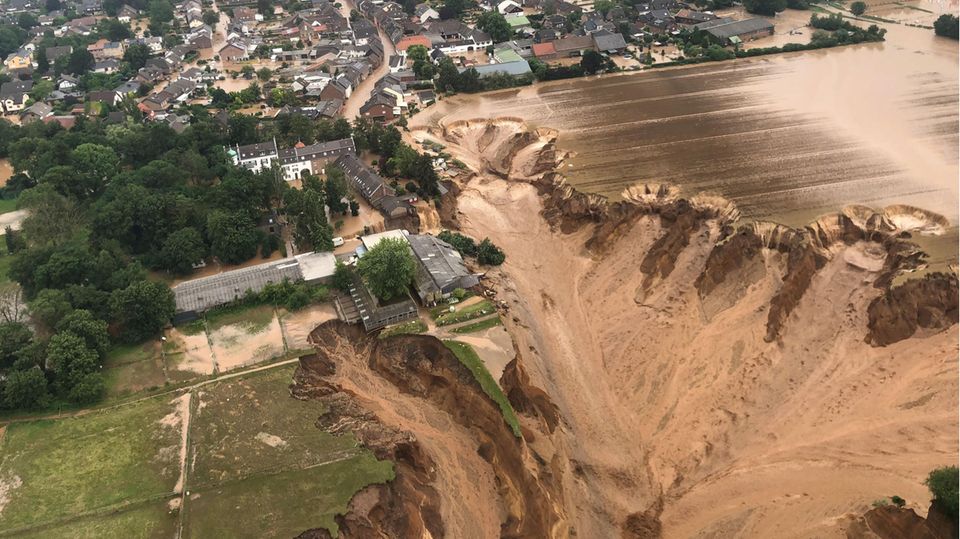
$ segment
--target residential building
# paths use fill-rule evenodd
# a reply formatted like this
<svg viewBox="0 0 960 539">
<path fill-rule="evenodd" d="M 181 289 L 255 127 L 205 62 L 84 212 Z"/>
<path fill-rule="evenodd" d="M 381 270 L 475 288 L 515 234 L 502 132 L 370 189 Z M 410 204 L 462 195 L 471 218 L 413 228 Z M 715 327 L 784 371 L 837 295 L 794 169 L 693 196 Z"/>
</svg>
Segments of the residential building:
<svg viewBox="0 0 960 539">
<path fill-rule="evenodd" d="M 2 104 L 4 112 L 8 114 L 17 113 L 24 109 L 29 98 L 29 93 L 33 85 L 32 81 L 22 81 L 16 80 L 0 84 L 0 104 Z"/>
</svg>

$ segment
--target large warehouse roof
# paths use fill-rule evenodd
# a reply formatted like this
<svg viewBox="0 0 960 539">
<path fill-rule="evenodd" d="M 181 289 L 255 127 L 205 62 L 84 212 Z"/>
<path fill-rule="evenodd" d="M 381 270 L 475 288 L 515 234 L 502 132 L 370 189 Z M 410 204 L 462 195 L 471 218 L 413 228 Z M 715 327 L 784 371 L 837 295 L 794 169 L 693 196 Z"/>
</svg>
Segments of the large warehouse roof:
<svg viewBox="0 0 960 539">
<path fill-rule="evenodd" d="M 285 279 L 292 281 L 304 280 L 312 282 L 331 276 L 335 268 L 335 258 L 332 253 L 320 252 L 303 254 L 293 257 L 229 271 L 180 283 L 172 288 L 175 295 L 176 313 L 193 312 L 200 312 L 235 301 L 243 297 L 247 291 L 259 292 L 268 284 L 281 282 Z"/>
</svg>

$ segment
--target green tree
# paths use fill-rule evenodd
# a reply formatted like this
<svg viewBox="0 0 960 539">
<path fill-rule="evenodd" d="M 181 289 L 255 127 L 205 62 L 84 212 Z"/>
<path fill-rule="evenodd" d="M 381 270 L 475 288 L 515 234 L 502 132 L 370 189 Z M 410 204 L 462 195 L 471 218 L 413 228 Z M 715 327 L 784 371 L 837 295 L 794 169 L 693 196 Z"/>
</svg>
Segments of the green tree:
<svg viewBox="0 0 960 539">
<path fill-rule="evenodd" d="M 502 250 L 491 242 L 489 238 L 485 238 L 477 247 L 477 262 L 484 265 L 501 265 L 505 260 L 505 255 Z"/>
<path fill-rule="evenodd" d="M 583 70 L 587 74 L 593 74 L 603 69 L 605 64 L 605 60 L 601 54 L 592 50 L 586 50 L 583 54 L 580 64 Z"/>
<path fill-rule="evenodd" d="M 28 12 L 24 12 L 19 14 L 17 21 L 19 26 L 24 29 L 28 30 L 38 25 L 38 21 L 36 17 L 32 14 Z"/>
<path fill-rule="evenodd" d="M 37 65 L 36 71 L 40 74 L 44 74 L 48 72 L 50 67 L 50 63 L 44 46 L 41 46 L 37 49 L 35 57 L 35 61 Z"/>
<path fill-rule="evenodd" d="M 5 369 L 10 367 L 17 358 L 18 352 L 32 341 L 32 333 L 27 325 L 21 322 L 4 322 L 0 324 L 0 369 Z"/>
<path fill-rule="evenodd" d="M 55 376 L 55 386 L 61 393 L 68 393 L 70 389 L 82 381 L 85 376 L 95 371 L 99 364 L 99 356 L 95 351 L 88 348 L 82 338 L 69 332 L 62 332 L 54 335 L 50 338 L 47 348 L 47 367 Z"/>
<path fill-rule="evenodd" d="M 29 94 L 34 101 L 43 101 L 55 88 L 53 81 L 46 79 L 41 79 L 35 83 Z"/>
<path fill-rule="evenodd" d="M 402 239 L 387 238 L 382 240 L 358 260 L 357 269 L 371 291 L 378 298 L 385 301 L 404 296 L 414 276 L 415 270 L 415 263 L 407 242 Z"/>
<path fill-rule="evenodd" d="M 958 504 L 960 504 L 960 491 L 958 491 L 958 483 L 960 483 L 960 473 L 957 466 L 945 466 L 934 470 L 930 472 L 925 482 L 934 497 L 933 502 L 941 511 L 951 518 L 955 527 L 958 520 Z"/>
<path fill-rule="evenodd" d="M 268 81 L 272 78 L 273 74 L 272 70 L 266 67 L 262 67 L 256 72 L 258 79 L 264 82 Z"/>
<path fill-rule="evenodd" d="M 960 18 L 951 14 L 943 14 L 936 19 L 933 26 L 936 35 L 955 39 L 960 39 Z"/>
<path fill-rule="evenodd" d="M 614 6 L 613 0 L 594 0 L 594 10 L 599 13 L 605 18 L 609 12 Z"/>
<path fill-rule="evenodd" d="M 335 289 L 345 292 L 348 292 L 353 283 L 352 272 L 350 268 L 346 266 L 343 262 L 338 259 L 335 262 L 335 270 L 332 279 L 332 284 Z"/>
<path fill-rule="evenodd" d="M 501 42 L 509 40 L 512 35 L 511 27 L 502 14 L 495 10 L 484 12 L 477 18 L 476 27 L 489 34 L 495 43 Z"/>
<path fill-rule="evenodd" d="M 202 17 L 204 24 L 208 25 L 212 27 L 217 25 L 219 23 L 220 17 L 219 13 L 209 10 L 204 11 Z"/>
<path fill-rule="evenodd" d="M 82 338 L 88 348 L 97 352 L 101 358 L 105 355 L 110 345 L 107 322 L 97 319 L 91 311 L 79 309 L 71 312 L 61 319 L 57 326 L 57 332 L 68 332 Z"/>
<path fill-rule="evenodd" d="M 112 147 L 90 143 L 84 143 L 76 147 L 71 154 L 71 160 L 81 177 L 85 178 L 82 196 L 87 197 L 101 192 L 108 182 L 118 171 L 120 159 Z"/>
<path fill-rule="evenodd" d="M 252 220 L 242 212 L 229 212 L 221 210 L 216 210 L 209 215 L 207 222 L 207 232 L 211 245 L 211 253 L 226 264 L 237 264 L 247 260 L 256 255 L 259 240 L 256 228 Z"/>
<path fill-rule="evenodd" d="M 3 403 L 8 408 L 26 410 L 42 407 L 48 399 L 47 381 L 42 371 L 38 367 L 25 370 L 14 371 L 7 374 L 3 390 Z"/>
<path fill-rule="evenodd" d="M 851 3 L 850 8 L 851 13 L 857 16 L 863 15 L 867 9 L 867 4 L 864 2 L 859 0 Z"/>
<path fill-rule="evenodd" d="M 111 296 L 110 303 L 114 318 L 121 326 L 121 336 L 128 342 L 140 342 L 157 335 L 162 327 L 168 323 L 175 313 L 175 306 L 173 293 L 169 288 L 161 283 L 145 281 L 137 281 L 126 288 L 114 291 Z"/>
<path fill-rule="evenodd" d="M 193 264 L 201 261 L 206 257 L 208 250 L 200 234 L 195 228 L 187 227 L 170 234 L 164 241 L 160 256 L 160 262 L 163 267 L 174 274 L 181 275 L 189 274 L 193 269 Z"/>
<path fill-rule="evenodd" d="M 96 372 L 92 372 L 85 375 L 72 386 L 68 393 L 68 398 L 75 403 L 83 405 L 95 403 L 100 400 L 105 392 L 105 384 L 102 375 Z"/>
<path fill-rule="evenodd" d="M 90 52 L 83 47 L 77 47 L 69 56 L 65 68 L 65 72 L 76 75 L 82 75 L 93 70 L 95 64 L 95 60 Z"/>
<path fill-rule="evenodd" d="M 751 13 L 768 16 L 773 16 L 777 13 L 784 11 L 787 6 L 787 0 L 744 0 L 743 4 L 747 11 Z"/>
<path fill-rule="evenodd" d="M 66 295 L 63 291 L 54 289 L 44 289 L 39 292 L 33 300 L 29 302 L 29 308 L 31 316 L 34 320 L 48 328 L 55 328 L 60 321 L 71 312 L 72 307 Z"/>
<path fill-rule="evenodd" d="M 140 44 L 133 44 L 128 46 L 123 56 L 123 61 L 127 63 L 132 71 L 138 70 L 145 66 L 146 62 L 149 58 L 150 54 L 150 50 L 146 45 Z"/>
<path fill-rule="evenodd" d="M 343 200 L 347 195 L 347 186 L 345 174 L 339 166 L 330 166 L 326 168 L 327 178 L 324 186 L 326 198 L 326 204 L 330 208 L 331 212 L 343 214 L 347 212 L 349 205 Z"/>
</svg>

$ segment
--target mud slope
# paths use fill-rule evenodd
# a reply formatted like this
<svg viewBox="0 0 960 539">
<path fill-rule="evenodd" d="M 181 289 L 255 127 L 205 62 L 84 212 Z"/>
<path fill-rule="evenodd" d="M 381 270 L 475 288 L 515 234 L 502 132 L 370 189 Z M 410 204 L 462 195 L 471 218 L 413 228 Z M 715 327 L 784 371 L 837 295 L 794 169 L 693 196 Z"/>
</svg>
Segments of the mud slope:
<svg viewBox="0 0 960 539">
<path fill-rule="evenodd" d="M 543 537 L 557 534 L 554 529 L 560 519 L 552 503 L 550 489 L 530 471 L 536 469 L 521 440 L 515 437 L 495 405 L 483 392 L 473 376 L 439 340 L 426 336 L 401 336 L 379 341 L 358 328 L 335 321 L 322 324 L 309 336 L 317 351 L 315 356 L 303 358 L 295 376 L 294 396 L 323 400 L 328 410 L 318 426 L 332 432 L 351 432 L 383 458 L 396 461 L 397 479 L 387 485 L 374 487 L 354 498 L 349 513 L 339 521 L 343 537 L 463 537 L 467 530 L 470 537 Z M 314 530 L 304 537 L 322 537 L 324 532 Z"/>
<path fill-rule="evenodd" d="M 456 122 L 419 130 L 412 136 L 442 140 L 450 153 L 478 172 L 460 183 L 457 204 L 444 219 L 476 237 L 489 237 L 508 253 L 505 265 L 488 273 L 488 283 L 511 308 L 507 325 L 520 356 L 505 384 L 509 390 L 519 381 L 547 396 L 560 417 L 553 429 L 531 400 L 511 397 L 523 416 L 528 451 L 551 468 L 566 520 L 554 536 L 601 537 L 692 537 L 696 536 L 801 537 L 843 535 L 852 517 L 864 514 L 876 498 L 896 493 L 921 515 L 926 515 L 928 495 L 922 481 L 929 469 L 955 461 L 958 451 L 956 277 L 939 274 L 929 278 L 931 284 L 888 290 L 893 275 L 922 264 L 923 256 L 908 242 L 911 229 L 931 230 L 922 213 L 910 210 L 911 219 L 888 217 L 905 212 L 847 208 L 798 230 L 770 223 L 737 223 L 737 209 L 718 197 L 700 196 L 684 200 L 669 186 L 635 186 L 617 203 L 573 191 L 554 170 L 563 170 L 550 130 L 529 131 L 517 120 Z M 888 315 L 909 305 L 904 320 Z M 430 441 L 452 450 L 454 439 Z M 460 536 L 462 520 L 446 524 Z"/>
</svg>

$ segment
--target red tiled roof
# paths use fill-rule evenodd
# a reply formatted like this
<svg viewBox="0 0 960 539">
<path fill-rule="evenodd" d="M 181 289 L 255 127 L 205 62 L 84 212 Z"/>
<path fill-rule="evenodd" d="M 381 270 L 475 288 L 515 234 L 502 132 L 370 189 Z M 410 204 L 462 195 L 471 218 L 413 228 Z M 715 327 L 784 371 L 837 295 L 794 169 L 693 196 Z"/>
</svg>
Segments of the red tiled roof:
<svg viewBox="0 0 960 539">
<path fill-rule="evenodd" d="M 538 57 L 542 56 L 546 56 L 556 54 L 556 49 L 552 41 L 545 43 L 541 43 L 533 44 L 531 48 L 534 55 Z"/>
<path fill-rule="evenodd" d="M 430 39 L 422 35 L 416 35 L 402 38 L 396 45 L 397 51 L 405 51 L 410 47 L 416 45 L 420 45 L 429 50 L 431 49 L 431 43 Z"/>
</svg>

